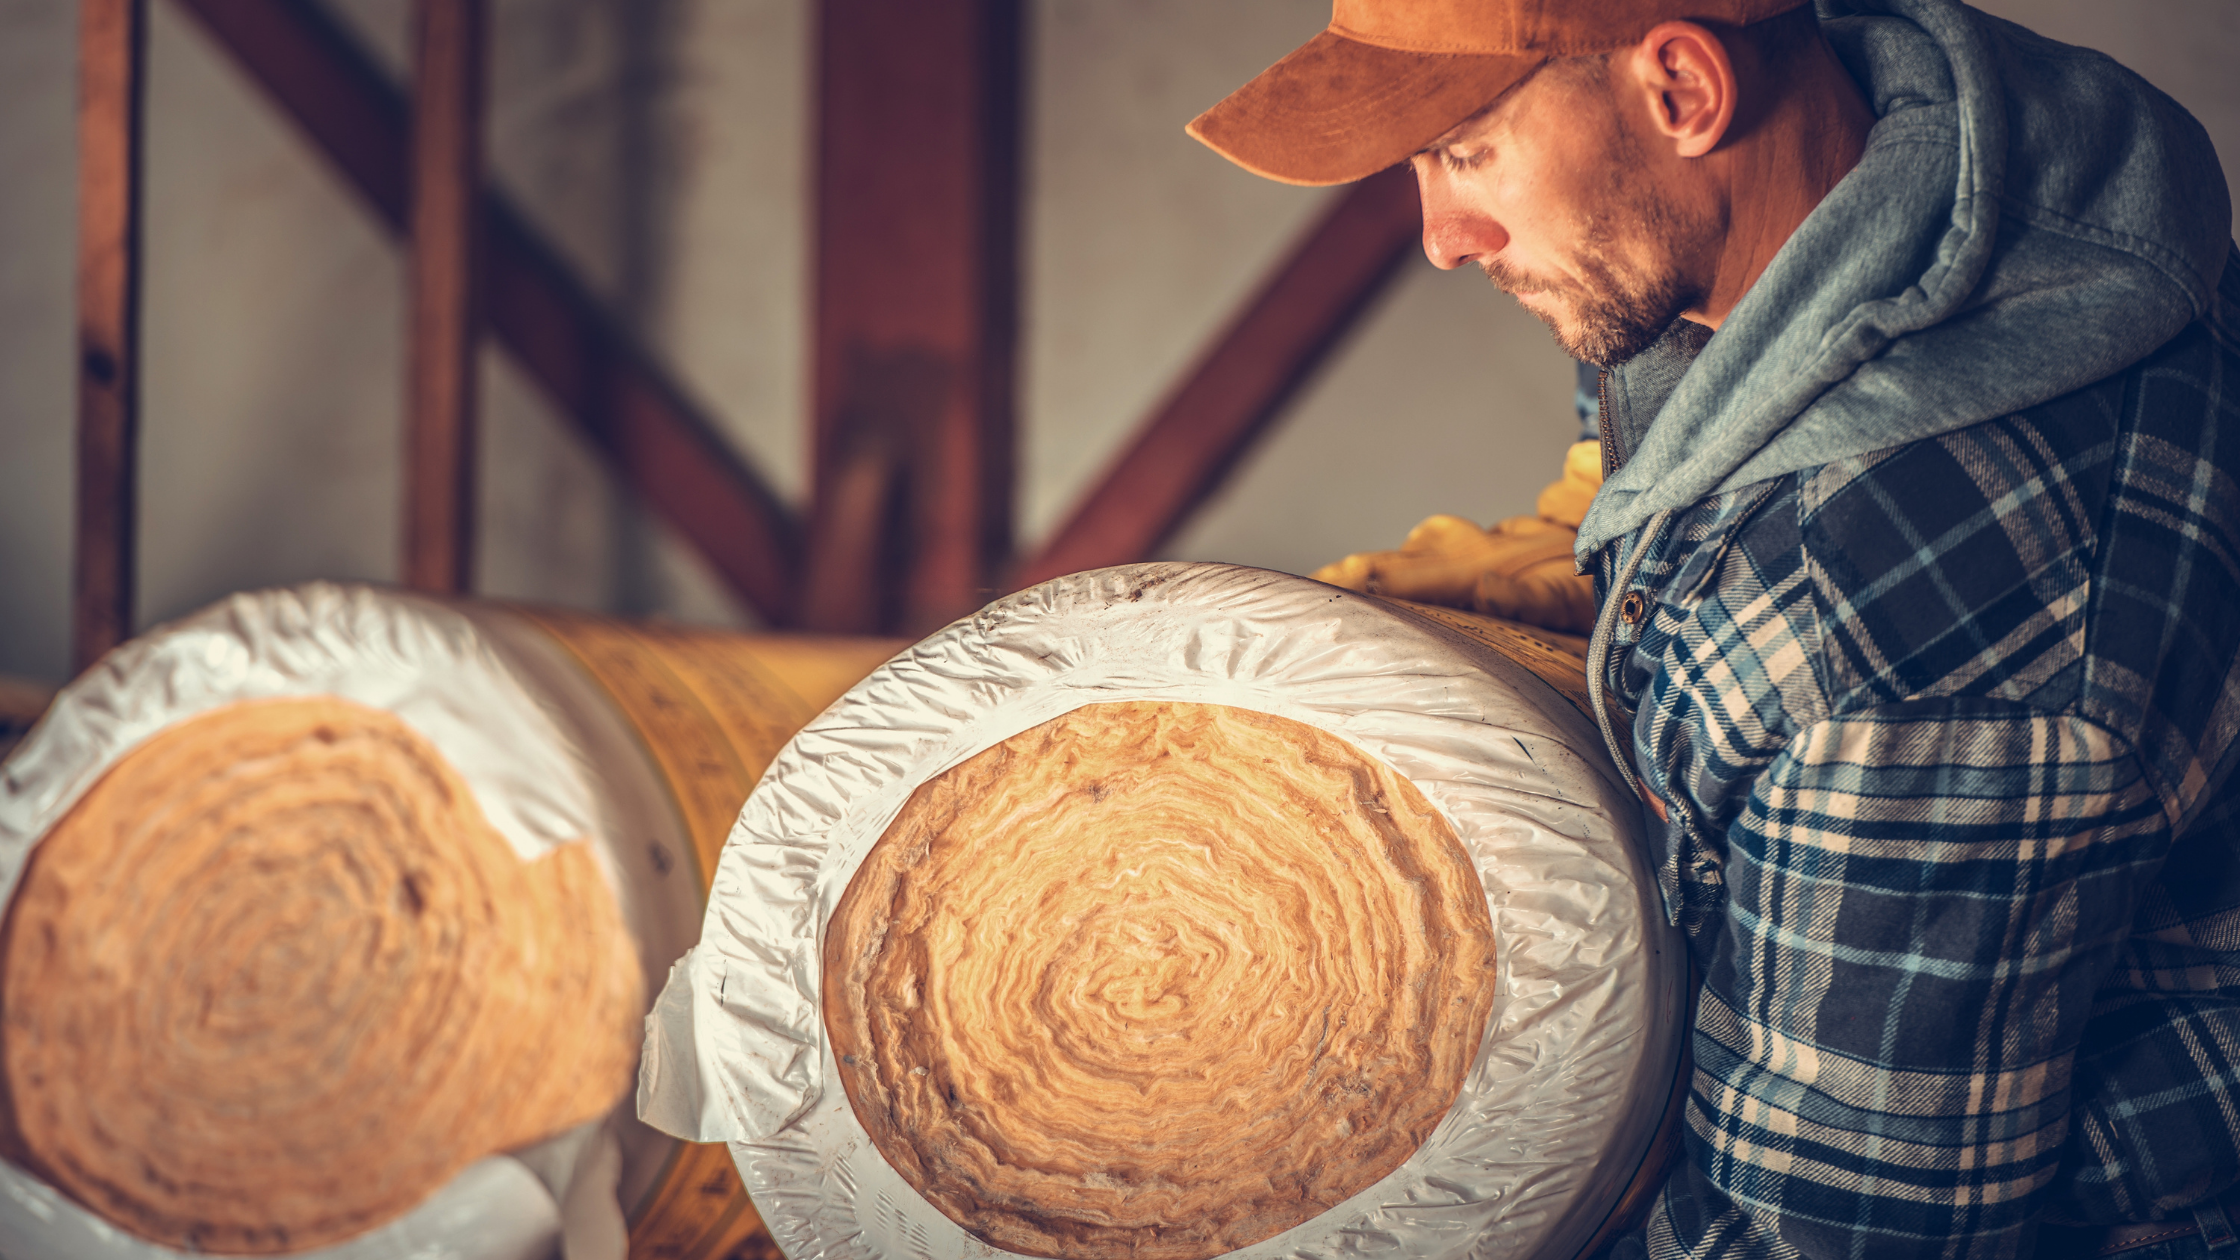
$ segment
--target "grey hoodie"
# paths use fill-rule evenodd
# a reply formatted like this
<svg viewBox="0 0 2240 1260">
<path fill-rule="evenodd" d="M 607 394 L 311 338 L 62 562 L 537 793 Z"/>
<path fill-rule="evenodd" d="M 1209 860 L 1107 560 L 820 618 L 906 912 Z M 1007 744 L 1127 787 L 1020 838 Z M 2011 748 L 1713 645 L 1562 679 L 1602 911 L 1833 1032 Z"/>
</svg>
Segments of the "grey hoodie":
<svg viewBox="0 0 2240 1260">
<path fill-rule="evenodd" d="M 2101 54 L 2052 42 L 1951 0 L 1818 0 L 1824 30 L 1879 117 L 1860 162 L 1807 218 L 1715 335 L 1682 320 L 1651 350 L 1607 375 L 1605 421 L 1627 459 L 1598 494 L 1577 539 L 1580 564 L 1660 511 L 1767 478 L 1959 429 L 2061 396 L 2134 365 L 2205 312 L 2230 248 L 2231 203 L 2215 150 L 2200 125 L 2172 100 Z"/>
</svg>

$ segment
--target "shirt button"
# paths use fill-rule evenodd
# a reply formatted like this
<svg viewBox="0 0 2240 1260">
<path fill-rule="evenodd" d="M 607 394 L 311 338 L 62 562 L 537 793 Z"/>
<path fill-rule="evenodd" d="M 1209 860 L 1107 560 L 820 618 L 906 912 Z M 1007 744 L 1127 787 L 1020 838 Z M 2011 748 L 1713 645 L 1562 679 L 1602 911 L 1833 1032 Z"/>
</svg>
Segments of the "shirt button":
<svg viewBox="0 0 2240 1260">
<path fill-rule="evenodd" d="M 1647 610 L 1647 600 L 1642 591 L 1637 589 L 1626 592 L 1621 601 L 1619 609 L 1619 617 L 1628 627 L 1637 626 L 1643 619 Z"/>
</svg>

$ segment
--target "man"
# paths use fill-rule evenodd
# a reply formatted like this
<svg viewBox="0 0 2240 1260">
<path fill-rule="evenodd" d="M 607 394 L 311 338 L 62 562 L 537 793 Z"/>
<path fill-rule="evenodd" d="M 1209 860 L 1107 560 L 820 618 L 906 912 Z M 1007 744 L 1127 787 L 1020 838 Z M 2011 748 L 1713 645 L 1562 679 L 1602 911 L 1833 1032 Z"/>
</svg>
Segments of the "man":
<svg viewBox="0 0 2240 1260">
<path fill-rule="evenodd" d="M 1294 183 L 1337 183 L 1411 161 L 1423 194 L 1425 251 L 1444 268 L 1476 264 L 1603 374 L 1602 484 L 1577 529 L 1575 559 L 1596 578 L 1590 678 L 1615 759 L 1643 795 L 1662 894 L 1702 966 L 1685 1155 L 1632 1247 L 1660 1256 L 1974 1256 L 2235 1254 L 2228 1194 L 2240 1180 L 2240 786 L 2229 772 L 2240 722 L 2240 297 L 2224 180 L 2203 132 L 2177 105 L 2102 56 L 2054 43 L 1945 0 L 1617 0 L 1337 0 L 1331 28 L 1197 120 L 1191 132 L 1243 166 Z"/>
</svg>

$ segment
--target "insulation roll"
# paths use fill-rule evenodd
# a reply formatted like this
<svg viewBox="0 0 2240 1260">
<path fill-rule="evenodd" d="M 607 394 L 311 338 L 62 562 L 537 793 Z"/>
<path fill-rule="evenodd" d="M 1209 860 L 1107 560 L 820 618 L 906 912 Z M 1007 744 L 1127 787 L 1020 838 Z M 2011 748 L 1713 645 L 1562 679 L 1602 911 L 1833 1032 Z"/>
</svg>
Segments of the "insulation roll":
<svg viewBox="0 0 2240 1260">
<path fill-rule="evenodd" d="M 1577 1257 L 1633 1216 L 1675 1146 L 1684 966 L 1642 855 L 1639 812 L 1591 725 L 1577 643 L 1469 614 L 1397 604 L 1284 575 L 1220 565 L 1150 564 L 1079 574 L 1003 599 L 884 664 L 791 740 L 749 799 L 719 860 L 701 940 L 673 971 L 648 1023 L 639 1114 L 677 1136 L 726 1141 L 776 1240 L 792 1258 L 1056 1256 L 1084 1260 L 1363 1255 Z"/>
<path fill-rule="evenodd" d="M 496 1260 L 542 1255 L 563 1235 L 570 1255 L 720 1260 L 769 1246 L 722 1148 L 683 1144 L 636 1123 L 626 1102 L 650 994 L 697 933 L 715 857 L 740 803 L 784 740 L 897 646 L 879 641 L 727 634 L 318 584 L 236 597 L 120 648 L 64 692 L 0 773 L 0 898 L 0 1253 L 128 1258 L 191 1253 Z"/>
</svg>

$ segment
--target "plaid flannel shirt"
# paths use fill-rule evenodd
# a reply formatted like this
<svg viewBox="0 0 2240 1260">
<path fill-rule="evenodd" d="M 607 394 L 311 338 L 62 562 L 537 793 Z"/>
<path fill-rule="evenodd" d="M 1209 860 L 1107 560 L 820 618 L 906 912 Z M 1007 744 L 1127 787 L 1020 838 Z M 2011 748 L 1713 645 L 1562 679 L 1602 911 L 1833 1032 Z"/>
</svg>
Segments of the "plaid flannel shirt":
<svg viewBox="0 0 2240 1260">
<path fill-rule="evenodd" d="M 1635 546 L 1645 615 L 1620 632 L 1603 684 L 1631 715 L 1636 767 L 1670 815 L 1652 841 L 1660 885 L 1705 974 L 1695 1026 L 1685 1156 L 1646 1227 L 1651 1256 L 1985 1257 L 2027 1254 L 2039 1219 L 2094 1223 L 2160 1218 L 2240 1183 L 2240 776 L 2226 775 L 2240 713 L 2240 262 L 2226 268 L 2217 310 L 2119 376 L 2017 415 L 1735 490 L 1654 522 L 1603 553 L 1605 588 Z"/>
</svg>

